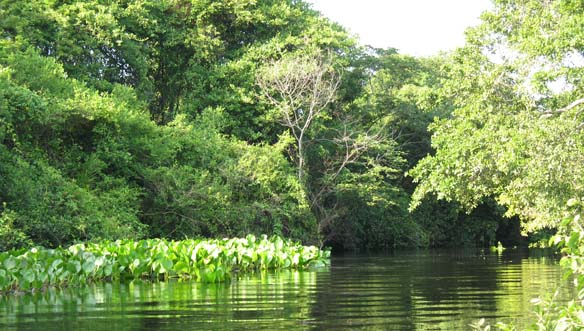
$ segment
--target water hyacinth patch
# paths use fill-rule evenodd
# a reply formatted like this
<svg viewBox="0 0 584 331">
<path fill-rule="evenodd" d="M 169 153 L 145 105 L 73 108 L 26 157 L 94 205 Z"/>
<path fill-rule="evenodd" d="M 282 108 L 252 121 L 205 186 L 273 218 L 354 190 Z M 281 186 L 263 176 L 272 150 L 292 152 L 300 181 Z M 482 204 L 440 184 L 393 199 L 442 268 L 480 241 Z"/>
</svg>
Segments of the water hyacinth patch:
<svg viewBox="0 0 584 331">
<path fill-rule="evenodd" d="M 245 238 L 170 241 L 162 239 L 105 241 L 98 243 L 83 243 L 64 248 L 51 249 L 35 248 L 27 250 L 16 250 L 0 253 L 0 293 L 19 291 L 39 290 L 51 286 L 62 286 L 80 284 L 97 281 L 144 279 L 157 280 L 175 278 L 205 282 L 220 282 L 229 280 L 234 272 L 243 272 L 259 270 L 302 269 L 325 266 L 329 264 L 330 252 L 313 246 L 304 246 L 294 242 L 277 237 L 268 238 L 264 235 L 260 238 L 250 235 Z"/>
</svg>

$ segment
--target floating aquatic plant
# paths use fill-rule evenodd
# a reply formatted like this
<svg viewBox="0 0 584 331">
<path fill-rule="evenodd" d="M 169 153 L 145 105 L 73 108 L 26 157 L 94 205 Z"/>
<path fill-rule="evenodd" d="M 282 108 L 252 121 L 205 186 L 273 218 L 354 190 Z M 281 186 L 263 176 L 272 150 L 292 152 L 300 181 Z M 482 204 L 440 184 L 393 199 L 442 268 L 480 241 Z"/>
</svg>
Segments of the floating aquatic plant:
<svg viewBox="0 0 584 331">
<path fill-rule="evenodd" d="M 264 235 L 260 238 L 250 235 L 245 238 L 170 241 L 162 239 L 105 241 L 98 243 L 84 243 L 57 249 L 34 248 L 26 250 L 16 250 L 0 253 L 0 293 L 19 291 L 37 290 L 52 286 L 65 286 L 71 284 L 83 284 L 95 281 L 146 279 L 157 280 L 175 278 L 205 282 L 220 282 L 229 280 L 234 272 L 244 272 L 257 270 L 300 269 L 324 266 L 329 263 L 330 252 L 313 246 L 306 246 L 278 237 L 269 238 Z"/>
</svg>

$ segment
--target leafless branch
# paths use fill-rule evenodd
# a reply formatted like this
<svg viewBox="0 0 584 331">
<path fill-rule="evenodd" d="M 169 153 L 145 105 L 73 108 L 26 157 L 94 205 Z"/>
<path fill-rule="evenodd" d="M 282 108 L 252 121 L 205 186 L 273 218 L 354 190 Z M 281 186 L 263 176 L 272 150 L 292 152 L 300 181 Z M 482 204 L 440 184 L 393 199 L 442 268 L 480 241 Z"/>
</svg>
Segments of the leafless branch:
<svg viewBox="0 0 584 331">
<path fill-rule="evenodd" d="M 581 98 L 576 100 L 568 105 L 566 107 L 555 110 L 547 110 L 542 112 L 541 118 L 547 118 L 555 114 L 560 114 L 568 111 L 582 104 L 584 104 L 584 98 Z"/>
<path fill-rule="evenodd" d="M 273 106 L 280 124 L 288 128 L 296 141 L 295 159 L 299 181 L 306 186 L 311 208 L 316 214 L 319 220 L 319 232 L 322 236 L 324 229 L 332 229 L 331 225 L 342 213 L 341 207 L 327 199 L 336 189 L 338 179 L 348 166 L 358 162 L 363 155 L 376 146 L 384 139 L 385 126 L 376 124 L 365 130 L 359 129 L 359 121 L 339 112 L 332 115 L 338 118 L 340 125 L 330 131 L 334 136 L 312 138 L 307 134 L 312 125 L 334 100 L 340 84 L 340 75 L 332 68 L 330 55 L 318 54 L 314 56 L 286 56 L 279 60 L 271 62 L 258 73 L 257 84 L 268 102 Z M 309 183 L 305 182 L 304 174 L 305 168 L 305 151 L 308 145 L 318 142 L 326 142 L 334 145 L 333 155 L 322 160 L 322 180 Z M 314 187 L 308 187 L 311 183 Z"/>
<path fill-rule="evenodd" d="M 340 81 L 340 77 L 332 67 L 330 55 L 316 54 L 312 56 L 284 56 L 281 60 L 273 61 L 261 70 L 257 79 L 257 84 L 266 98 L 275 108 L 278 112 L 278 120 L 280 124 L 289 128 L 297 143 L 298 177 L 301 183 L 304 179 L 306 134 L 314 121 L 334 100 Z"/>
</svg>

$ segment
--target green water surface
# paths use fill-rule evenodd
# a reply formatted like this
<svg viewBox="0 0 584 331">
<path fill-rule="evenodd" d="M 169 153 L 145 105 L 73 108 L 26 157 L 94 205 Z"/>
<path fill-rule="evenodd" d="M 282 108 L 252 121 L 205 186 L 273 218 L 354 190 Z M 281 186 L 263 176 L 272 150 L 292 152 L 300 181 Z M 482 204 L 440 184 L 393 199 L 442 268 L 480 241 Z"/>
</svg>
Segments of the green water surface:
<svg viewBox="0 0 584 331">
<path fill-rule="evenodd" d="M 468 325 L 482 317 L 491 322 L 514 320 L 521 329 L 532 321 L 530 300 L 536 296 L 551 295 L 558 286 L 563 286 L 558 300 L 567 300 L 572 293 L 569 280 L 564 280 L 556 257 L 537 251 L 506 251 L 500 254 L 476 250 L 454 251 L 439 250 L 394 253 L 381 255 L 349 255 L 333 257 L 330 268 L 312 271 L 291 271 L 240 276 L 229 283 L 215 284 L 170 281 L 157 283 L 95 284 L 81 288 L 55 289 L 42 293 L 0 297 L 0 330 L 196 330 L 469 330 Z"/>
</svg>

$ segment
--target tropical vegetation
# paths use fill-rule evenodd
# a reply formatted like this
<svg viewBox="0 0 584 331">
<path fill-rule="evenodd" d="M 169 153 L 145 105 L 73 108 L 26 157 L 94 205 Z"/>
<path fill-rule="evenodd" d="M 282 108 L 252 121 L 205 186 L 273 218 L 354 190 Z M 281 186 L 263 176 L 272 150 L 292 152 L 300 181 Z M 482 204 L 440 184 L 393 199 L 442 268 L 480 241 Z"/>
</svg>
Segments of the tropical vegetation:
<svg viewBox="0 0 584 331">
<path fill-rule="evenodd" d="M 217 240 L 199 240 L 191 239 L 179 241 L 171 241 L 159 239 L 141 240 L 123 240 L 76 244 L 66 248 L 46 249 L 41 247 L 0 253 L 0 294 L 4 293 L 41 290 L 51 287 L 58 287 L 85 284 L 96 281 L 113 281 L 143 279 L 153 280 L 174 278 L 204 282 L 222 282 L 230 279 L 238 272 L 248 272 L 261 270 L 300 269 L 327 266 L 330 251 L 323 251 L 314 246 L 305 246 L 277 237 L 268 238 L 264 235 L 261 239 L 249 234 L 246 238 L 238 238 Z"/>
<path fill-rule="evenodd" d="M 363 47 L 340 26 L 327 20 L 303 1 L 147 1 L 83 1 L 0 1 L 0 248 L 5 249 L 42 245 L 48 247 L 66 246 L 80 241 L 155 238 L 182 239 L 186 237 L 243 237 L 249 234 L 277 235 L 320 246 L 327 245 L 342 249 L 362 249 L 427 246 L 486 245 L 496 243 L 496 228 L 507 223 L 496 203 L 490 203 L 468 216 L 456 202 L 444 203 L 429 195 L 413 214 L 407 211 L 415 185 L 404 173 L 432 150 L 427 127 L 435 118 L 448 117 L 455 104 L 441 91 L 447 76 L 444 57 L 420 59 L 386 50 Z M 286 100 L 270 81 L 288 77 L 297 83 L 312 82 L 307 88 L 329 86 L 328 92 L 311 99 L 301 92 Z M 286 121 L 286 115 L 298 115 L 295 121 Z"/>
<path fill-rule="evenodd" d="M 482 24 L 467 31 L 467 45 L 449 53 L 423 59 L 401 54 L 396 50 L 364 47 L 341 26 L 323 17 L 305 1 L 291 0 L 130 0 L 28 1 L 0 0 L 0 250 L 18 249 L 4 255 L 4 268 L 16 272 L 15 253 L 33 257 L 58 254 L 63 272 L 85 273 L 82 263 L 69 268 L 71 249 L 90 254 L 111 245 L 185 245 L 172 240 L 206 237 L 282 236 L 309 245 L 339 249 L 390 249 L 401 247 L 488 246 L 500 242 L 505 246 L 549 243 L 564 252 L 563 264 L 582 285 L 582 209 L 584 170 L 583 110 L 584 106 L 584 5 L 578 0 L 494 0 L 493 10 L 482 14 Z M 544 308 L 537 328 L 564 330 L 581 327 L 582 295 L 568 307 Z M 152 256 L 147 268 L 139 262 L 139 276 L 155 277 L 162 269 L 171 276 L 204 277 L 170 268 Z M 18 277 L 30 281 L 27 286 L 42 286 L 52 276 L 30 273 L 11 276 L 5 271 L 3 289 L 13 288 Z M 103 272 L 96 278 L 123 277 L 119 274 Z"/>
</svg>

